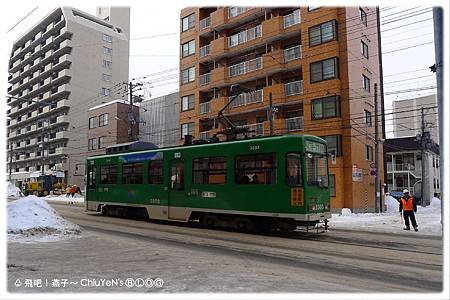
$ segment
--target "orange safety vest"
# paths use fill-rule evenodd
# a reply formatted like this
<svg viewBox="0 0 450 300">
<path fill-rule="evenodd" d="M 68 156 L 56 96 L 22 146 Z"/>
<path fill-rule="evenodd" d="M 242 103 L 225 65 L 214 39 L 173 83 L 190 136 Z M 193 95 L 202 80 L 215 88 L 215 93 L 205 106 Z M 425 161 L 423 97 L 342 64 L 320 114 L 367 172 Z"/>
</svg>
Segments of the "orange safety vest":
<svg viewBox="0 0 450 300">
<path fill-rule="evenodd" d="M 409 197 L 406 201 L 404 197 L 401 198 L 401 199 L 403 211 L 412 211 L 414 210 L 413 201 L 414 201 L 412 197 Z"/>
</svg>

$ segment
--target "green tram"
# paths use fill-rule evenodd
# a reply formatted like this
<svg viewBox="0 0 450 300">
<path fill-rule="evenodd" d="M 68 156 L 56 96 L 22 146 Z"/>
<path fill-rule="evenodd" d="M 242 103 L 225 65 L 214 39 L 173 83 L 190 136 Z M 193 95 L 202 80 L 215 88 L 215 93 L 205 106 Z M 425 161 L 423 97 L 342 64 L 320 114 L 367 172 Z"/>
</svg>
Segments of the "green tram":
<svg viewBox="0 0 450 300">
<path fill-rule="evenodd" d="M 331 218 L 328 179 L 328 164 L 326 143 L 323 139 L 309 135 L 285 135 L 277 136 L 184 146 L 96 156 L 87 159 L 87 180 L 86 209 L 111 216 L 136 216 L 159 220 L 182 222 L 198 222 L 206 226 L 235 228 L 247 230 L 268 230 L 291 231 L 302 225 L 308 228 L 327 228 L 327 219 Z"/>
</svg>

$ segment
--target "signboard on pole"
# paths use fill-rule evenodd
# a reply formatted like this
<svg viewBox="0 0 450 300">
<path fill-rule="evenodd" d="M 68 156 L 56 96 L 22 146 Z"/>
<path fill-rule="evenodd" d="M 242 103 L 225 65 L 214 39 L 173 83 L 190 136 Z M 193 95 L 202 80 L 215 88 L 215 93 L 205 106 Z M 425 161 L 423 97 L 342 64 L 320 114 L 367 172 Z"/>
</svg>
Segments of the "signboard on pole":
<svg viewBox="0 0 450 300">
<path fill-rule="evenodd" d="M 358 167 L 355 163 L 352 168 L 352 180 L 355 182 L 361 182 L 363 178 L 363 173 L 361 168 L 358 168 Z"/>
</svg>

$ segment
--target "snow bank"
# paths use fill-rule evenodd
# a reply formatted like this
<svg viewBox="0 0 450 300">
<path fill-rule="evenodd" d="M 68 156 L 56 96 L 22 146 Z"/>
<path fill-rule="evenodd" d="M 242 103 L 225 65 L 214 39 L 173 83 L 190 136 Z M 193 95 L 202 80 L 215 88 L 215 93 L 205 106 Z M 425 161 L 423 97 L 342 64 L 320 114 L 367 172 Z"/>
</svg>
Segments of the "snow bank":
<svg viewBox="0 0 450 300">
<path fill-rule="evenodd" d="M 65 194 L 63 195 L 49 195 L 44 198 L 46 200 L 50 201 L 67 202 L 67 203 L 72 202 L 83 203 L 84 201 L 84 196 L 78 195 L 73 196 L 75 197 L 68 196 L 67 198 Z"/>
<path fill-rule="evenodd" d="M 385 200 L 387 211 L 382 213 L 348 213 L 349 209 L 346 208 L 342 209 L 341 214 L 333 214 L 329 223 L 331 232 L 334 228 L 339 229 L 360 230 L 367 231 L 393 233 L 400 233 L 426 235 L 441 235 L 442 233 L 440 200 L 437 198 L 433 198 L 430 205 L 426 207 L 418 206 L 417 208 L 416 219 L 418 224 L 419 232 L 417 233 L 413 231 L 409 232 L 403 231 L 404 223 L 398 211 L 398 202 L 394 197 L 387 196 Z"/>
<path fill-rule="evenodd" d="M 399 208 L 399 201 L 393 197 L 391 196 L 387 196 L 385 197 L 386 211 L 387 213 L 391 213 L 398 212 Z"/>
<path fill-rule="evenodd" d="M 27 196 L 11 202 L 7 203 L 8 218 L 7 231 L 9 240 L 40 241 L 57 240 L 67 238 L 71 236 L 79 234 L 80 230 L 79 226 L 68 221 L 63 218 L 42 198 L 34 196 Z"/>
<path fill-rule="evenodd" d="M 7 196 L 21 196 L 21 190 L 12 183 L 11 182 L 7 182 Z"/>
</svg>

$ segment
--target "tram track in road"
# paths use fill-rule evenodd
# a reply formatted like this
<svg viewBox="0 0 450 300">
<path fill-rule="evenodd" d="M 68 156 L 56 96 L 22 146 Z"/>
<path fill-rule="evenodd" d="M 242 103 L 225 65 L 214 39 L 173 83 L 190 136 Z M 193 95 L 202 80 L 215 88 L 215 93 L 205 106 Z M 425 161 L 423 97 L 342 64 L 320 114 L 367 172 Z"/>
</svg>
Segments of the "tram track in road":
<svg viewBox="0 0 450 300">
<path fill-rule="evenodd" d="M 359 243 L 352 238 L 346 238 L 344 233 L 336 237 L 329 237 L 322 235 L 315 237 L 298 237 L 292 238 L 274 235 L 259 235 L 182 226 L 107 217 L 83 213 L 82 208 L 62 207 L 58 205 L 60 213 L 65 217 L 74 221 L 87 230 L 101 234 L 118 235 L 122 237 L 166 244 L 177 247 L 187 247 L 200 251 L 211 251 L 229 255 L 241 255 L 254 260 L 268 260 L 274 263 L 317 271 L 330 272 L 336 276 L 346 276 L 350 278 L 365 278 L 400 287 L 405 281 L 410 282 L 419 290 L 439 290 L 442 286 L 441 280 L 442 270 L 442 252 L 438 253 L 439 246 L 435 246 L 435 251 L 416 251 L 408 254 L 405 260 L 404 245 L 395 247 L 381 248 L 373 248 L 374 241 L 367 244 Z M 403 244 L 410 239 L 404 238 Z M 369 236 L 364 240 L 370 240 Z"/>
</svg>

